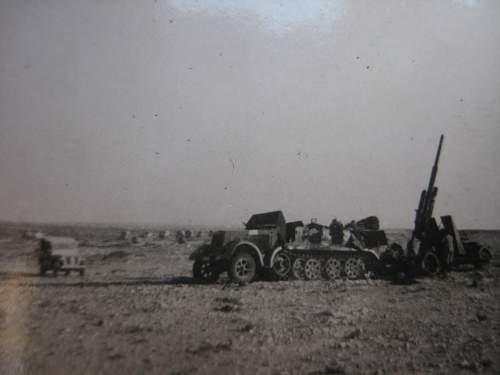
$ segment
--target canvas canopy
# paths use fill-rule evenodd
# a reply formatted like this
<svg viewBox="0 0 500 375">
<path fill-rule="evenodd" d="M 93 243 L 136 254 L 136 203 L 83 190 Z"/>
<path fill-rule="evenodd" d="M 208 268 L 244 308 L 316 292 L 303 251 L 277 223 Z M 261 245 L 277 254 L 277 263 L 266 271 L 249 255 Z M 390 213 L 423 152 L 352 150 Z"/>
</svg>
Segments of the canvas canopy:
<svg viewBox="0 0 500 375">
<path fill-rule="evenodd" d="M 282 211 L 272 211 L 253 215 L 250 219 L 246 224 L 246 229 L 249 230 L 267 229 L 272 228 L 277 228 L 283 240 L 286 238 L 286 222 Z"/>
<path fill-rule="evenodd" d="M 78 242 L 74 239 L 70 237 L 63 237 L 47 236 L 43 238 L 43 240 L 49 242 L 52 249 L 56 250 L 57 249 L 76 249 L 78 246 Z"/>
</svg>

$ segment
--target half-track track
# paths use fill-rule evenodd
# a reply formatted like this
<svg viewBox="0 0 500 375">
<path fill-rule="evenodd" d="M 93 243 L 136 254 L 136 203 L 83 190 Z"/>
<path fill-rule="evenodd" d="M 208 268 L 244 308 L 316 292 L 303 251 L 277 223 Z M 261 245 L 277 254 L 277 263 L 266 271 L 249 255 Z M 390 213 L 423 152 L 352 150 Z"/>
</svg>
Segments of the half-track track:
<svg viewBox="0 0 500 375">
<path fill-rule="evenodd" d="M 351 279 L 363 279 L 377 271 L 379 263 L 378 257 L 375 252 L 367 250 L 358 250 L 350 248 L 329 247 L 325 248 L 305 249 L 286 249 L 280 254 L 275 261 L 275 272 L 281 279 L 317 280 L 321 279 L 332 280 L 344 278 Z"/>
</svg>

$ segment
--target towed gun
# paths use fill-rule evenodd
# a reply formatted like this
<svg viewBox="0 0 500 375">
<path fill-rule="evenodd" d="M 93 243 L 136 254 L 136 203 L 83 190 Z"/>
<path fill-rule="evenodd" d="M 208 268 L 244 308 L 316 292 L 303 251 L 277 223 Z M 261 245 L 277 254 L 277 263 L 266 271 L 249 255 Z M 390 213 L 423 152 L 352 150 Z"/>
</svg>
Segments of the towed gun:
<svg viewBox="0 0 500 375">
<path fill-rule="evenodd" d="M 474 241 L 471 241 L 461 235 L 450 215 L 441 216 L 442 229 L 439 227 L 433 215 L 434 205 L 438 189 L 435 185 L 444 136 L 441 135 L 437 152 L 428 185 L 427 190 L 422 191 L 418 207 L 415 218 L 415 224 L 411 239 L 408 244 L 408 255 L 419 263 L 419 267 L 425 272 L 432 274 L 444 269 L 448 271 L 451 267 L 463 264 L 470 264 L 478 268 L 490 262 L 492 257 L 490 249 Z M 418 251 L 418 255 L 415 259 L 415 251 L 417 246 L 419 247 Z M 419 244 L 414 243 L 418 240 Z"/>
</svg>

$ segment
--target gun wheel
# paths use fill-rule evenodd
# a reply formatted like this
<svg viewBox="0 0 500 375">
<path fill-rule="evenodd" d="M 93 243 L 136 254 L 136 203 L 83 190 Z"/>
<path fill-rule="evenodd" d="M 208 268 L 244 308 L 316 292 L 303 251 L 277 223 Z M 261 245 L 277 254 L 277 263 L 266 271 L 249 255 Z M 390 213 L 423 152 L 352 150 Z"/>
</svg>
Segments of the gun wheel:
<svg viewBox="0 0 500 375">
<path fill-rule="evenodd" d="M 475 264 L 475 267 L 478 269 L 482 267 L 484 265 L 489 263 L 492 257 L 491 253 L 487 248 L 483 247 L 479 249 L 477 257 L 478 259 Z"/>
<path fill-rule="evenodd" d="M 341 265 L 340 261 L 334 258 L 328 258 L 327 262 L 325 264 L 324 270 L 326 275 L 328 279 L 336 279 L 340 278 L 341 274 Z"/>
<path fill-rule="evenodd" d="M 319 260 L 317 259 L 311 258 L 306 261 L 304 269 L 304 274 L 306 279 L 309 280 L 317 280 L 321 278 L 321 264 Z"/>
<path fill-rule="evenodd" d="M 289 256 L 282 251 L 281 251 L 276 254 L 272 267 L 272 268 L 277 277 L 281 279 L 286 279 L 288 276 L 292 268 L 291 260 Z"/>
<path fill-rule="evenodd" d="M 364 274 L 365 268 L 365 264 L 363 260 L 359 258 L 352 257 L 347 259 L 345 263 L 345 272 L 346 276 L 350 279 L 356 279 L 361 278 Z"/>
<path fill-rule="evenodd" d="M 429 274 L 432 275 L 437 274 L 441 269 L 441 265 L 438 258 L 434 253 L 430 251 L 426 253 L 422 259 L 421 263 L 421 267 L 424 272 Z"/>
<path fill-rule="evenodd" d="M 306 279 L 305 278 L 304 270 L 305 266 L 305 260 L 302 258 L 298 258 L 294 260 L 292 268 L 292 273 L 295 279 L 302 280 Z"/>
<path fill-rule="evenodd" d="M 53 267 L 53 275 L 54 277 L 58 277 L 59 272 L 62 267 L 62 262 L 59 260 L 58 260 L 54 262 Z"/>
</svg>

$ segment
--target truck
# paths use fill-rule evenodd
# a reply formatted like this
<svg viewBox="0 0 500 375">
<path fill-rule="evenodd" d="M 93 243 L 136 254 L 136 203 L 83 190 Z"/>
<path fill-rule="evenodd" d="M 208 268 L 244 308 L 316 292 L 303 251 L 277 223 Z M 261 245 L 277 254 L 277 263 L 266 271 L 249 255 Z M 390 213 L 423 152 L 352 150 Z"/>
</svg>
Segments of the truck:
<svg viewBox="0 0 500 375">
<path fill-rule="evenodd" d="M 68 237 L 44 237 L 39 240 L 36 251 L 38 260 L 39 271 L 41 276 L 46 276 L 47 272 L 52 272 L 53 276 L 57 277 L 60 271 L 66 275 L 69 275 L 73 271 L 77 272 L 80 276 L 84 276 L 85 272 L 85 262 L 79 251 L 77 241 Z"/>
</svg>

